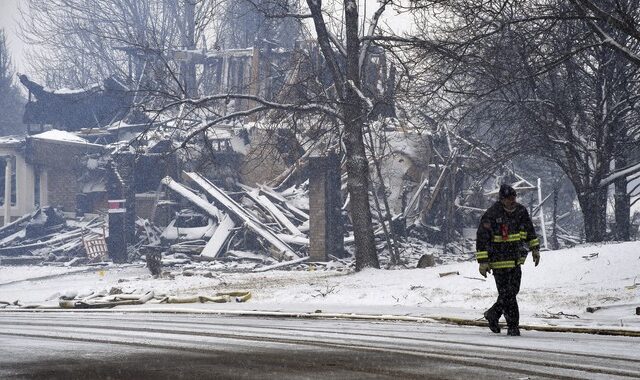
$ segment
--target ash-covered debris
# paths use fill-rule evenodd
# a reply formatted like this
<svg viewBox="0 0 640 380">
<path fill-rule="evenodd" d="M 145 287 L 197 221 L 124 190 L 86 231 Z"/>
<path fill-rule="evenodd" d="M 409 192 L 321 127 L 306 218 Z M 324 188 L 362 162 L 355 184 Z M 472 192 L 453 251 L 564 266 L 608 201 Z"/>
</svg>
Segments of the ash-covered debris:
<svg viewBox="0 0 640 380">
<path fill-rule="evenodd" d="M 106 246 L 97 244 L 98 240 L 105 241 L 105 223 L 103 218 L 99 216 L 75 218 L 68 218 L 60 211 L 52 207 L 45 207 L 24 216 L 0 229 L 0 263 L 5 264 L 22 264 L 46 262 L 68 263 L 70 265 L 86 264 L 92 262 L 103 261 L 106 257 L 106 251 L 103 255 L 99 248 Z"/>
</svg>

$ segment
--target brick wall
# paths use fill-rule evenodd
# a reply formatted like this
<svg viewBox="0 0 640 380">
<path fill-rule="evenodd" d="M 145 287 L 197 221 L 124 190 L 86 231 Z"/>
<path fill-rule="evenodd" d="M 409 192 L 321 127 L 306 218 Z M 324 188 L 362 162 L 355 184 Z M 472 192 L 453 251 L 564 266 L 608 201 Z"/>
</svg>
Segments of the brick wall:
<svg viewBox="0 0 640 380">
<path fill-rule="evenodd" d="M 326 183 L 324 159 L 317 157 L 312 157 L 309 162 L 310 168 L 309 195 L 309 214 L 310 218 L 309 225 L 309 234 L 310 242 L 309 255 L 311 261 L 327 261 L 327 230 L 325 202 L 325 191 Z"/>
<path fill-rule="evenodd" d="M 70 212 L 74 212 L 76 208 L 76 197 L 80 190 L 76 173 L 71 170 L 54 170 L 56 171 L 49 171 L 48 180 L 49 205 L 60 208 L 64 211 Z"/>
<path fill-rule="evenodd" d="M 27 138 L 25 158 L 29 164 L 41 167 L 47 171 L 47 188 L 49 205 L 60 208 L 65 211 L 73 213 L 76 209 L 76 198 L 81 189 L 77 178 L 83 169 L 82 160 L 87 154 L 103 152 L 105 147 L 92 144 L 78 144 L 61 141 L 32 138 Z"/>
<path fill-rule="evenodd" d="M 341 210 L 342 205 L 340 187 L 340 163 L 337 155 L 330 153 L 328 157 L 310 157 L 309 162 L 309 169 L 310 173 L 309 182 L 310 247 L 309 254 L 311 261 L 326 261 L 329 254 L 342 258 L 344 239 L 343 234 Z"/>
</svg>

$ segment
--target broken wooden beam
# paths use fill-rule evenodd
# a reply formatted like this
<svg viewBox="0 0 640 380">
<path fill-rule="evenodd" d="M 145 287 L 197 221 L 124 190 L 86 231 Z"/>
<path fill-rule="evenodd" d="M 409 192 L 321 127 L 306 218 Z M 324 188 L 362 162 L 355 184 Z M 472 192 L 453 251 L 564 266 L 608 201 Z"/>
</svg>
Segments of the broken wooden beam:
<svg viewBox="0 0 640 380">
<path fill-rule="evenodd" d="M 216 199 L 219 205 L 242 220 L 246 225 L 249 228 L 257 234 L 265 239 L 286 257 L 291 258 L 299 257 L 299 255 L 280 239 L 269 229 L 247 212 L 231 198 L 203 177 L 196 173 L 185 173 L 187 176 L 200 186 L 215 199 Z M 206 212 L 213 216 L 217 216 L 218 212 L 216 207 L 205 200 L 199 197 L 182 185 L 175 181 L 170 177 L 165 177 L 161 182 Z"/>
<path fill-rule="evenodd" d="M 291 204 L 291 202 L 267 186 L 262 185 L 258 188 L 260 188 L 260 193 L 265 195 L 271 198 L 275 201 L 280 203 L 285 208 L 291 212 L 304 220 L 309 220 L 309 215 L 303 211 L 296 207 Z"/>
<path fill-rule="evenodd" d="M 6 247 L 0 248 L 0 255 L 13 255 L 20 254 L 26 251 L 32 250 L 45 247 L 50 246 L 54 243 L 64 242 L 75 239 L 81 237 L 83 233 L 79 228 L 70 232 L 58 234 L 58 236 L 46 241 L 36 243 L 20 245 Z"/>
<path fill-rule="evenodd" d="M 248 227 L 260 236 L 264 238 L 282 253 L 290 259 L 300 257 L 300 255 L 294 251 L 289 246 L 276 236 L 276 234 L 258 220 L 224 192 L 198 173 L 188 172 L 184 174 L 197 184 L 211 196 L 223 207 L 243 220 Z"/>
<path fill-rule="evenodd" d="M 293 244 L 303 246 L 310 246 L 310 242 L 309 238 L 303 235 L 295 235 L 281 234 L 277 234 L 278 237 L 285 242 L 289 244 Z"/>
<path fill-rule="evenodd" d="M 15 233 L 24 227 L 21 224 L 31 219 L 37 210 L 29 214 L 24 215 L 18 219 L 10 223 L 0 227 L 0 239 L 4 239 L 6 237 Z"/>
<path fill-rule="evenodd" d="M 279 224 L 290 232 L 294 235 L 302 235 L 302 232 L 279 210 L 274 203 L 265 196 L 259 194 L 258 190 L 249 188 L 250 187 L 244 187 L 247 195 L 255 202 L 266 210 Z"/>
<path fill-rule="evenodd" d="M 593 313 L 599 310 L 609 309 L 616 308 L 621 308 L 632 307 L 636 305 L 635 303 L 625 303 L 623 304 L 611 304 L 607 305 L 589 306 L 586 308 L 586 312 L 591 313 Z"/>
<path fill-rule="evenodd" d="M 235 227 L 235 222 L 231 218 L 231 217 L 225 214 L 219 222 L 214 233 L 207 243 L 204 247 L 200 255 L 204 257 L 214 258 L 218 257 L 221 253 L 222 249 L 226 243 Z"/>
</svg>

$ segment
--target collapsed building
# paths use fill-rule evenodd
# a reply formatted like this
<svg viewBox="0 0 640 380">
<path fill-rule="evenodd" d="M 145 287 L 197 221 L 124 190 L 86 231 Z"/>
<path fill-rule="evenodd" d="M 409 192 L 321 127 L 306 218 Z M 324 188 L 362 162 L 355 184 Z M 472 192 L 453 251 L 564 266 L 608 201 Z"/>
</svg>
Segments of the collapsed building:
<svg viewBox="0 0 640 380">
<path fill-rule="evenodd" d="M 135 109 L 133 92 L 114 78 L 85 90 L 49 90 L 21 75 L 21 81 L 30 92 L 24 118 L 31 134 L 23 138 L 6 138 L 0 141 L 0 151 L 4 159 L 4 196 L 12 202 L 4 202 L 4 226 L 49 205 L 69 215 L 108 215 L 108 225 L 93 226 L 92 239 L 104 227 L 103 237 L 109 236 L 108 254 L 116 261 L 127 261 L 131 255 L 164 253 L 187 254 L 208 260 L 233 257 L 276 265 L 280 261 L 341 259 L 348 256 L 343 248 L 352 242 L 341 157 L 331 153 L 340 143 L 305 130 L 303 138 L 286 128 L 274 128 L 251 118 L 229 124 L 211 123 L 204 117 L 152 115 Z M 376 226 L 389 222 L 384 215 L 394 216 L 389 224 L 395 236 L 413 236 L 433 244 L 463 241 L 454 247 L 462 257 L 473 251 L 464 242 L 476 222 L 469 215 L 480 211 L 491 191 L 473 187 L 463 172 L 464 161 L 474 159 L 448 149 L 431 135 L 414 133 L 395 123 L 376 126 L 375 150 L 380 157 L 378 176 L 372 173 L 375 196 L 387 198 L 388 210 L 383 210 L 376 202 Z M 317 47 L 307 47 L 306 54 L 267 48 L 234 49 L 211 52 L 173 51 L 174 58 L 193 65 L 202 65 L 209 79 L 203 89 L 215 93 L 245 93 L 282 101 L 304 94 L 298 77 L 306 71 L 323 66 Z M 379 102 L 375 111 L 381 118 L 394 116 L 393 97 L 393 69 L 386 64 L 384 54 L 377 52 L 367 69 L 371 92 L 382 91 L 376 96 L 389 102 Z M 222 103 L 221 114 L 253 107 L 251 98 Z M 5 246 L 22 241 L 8 238 L 13 229 L 0 229 L 0 257 Z M 513 181 L 520 192 L 539 188 L 520 177 Z M 196 130 L 205 131 L 190 141 L 180 139 Z M 416 256 L 422 254 L 421 246 L 413 245 Z M 289 67 L 274 75 L 273 67 Z M 381 227 L 375 233 L 384 241 Z M 541 208 L 537 217 L 544 224 Z"/>
</svg>

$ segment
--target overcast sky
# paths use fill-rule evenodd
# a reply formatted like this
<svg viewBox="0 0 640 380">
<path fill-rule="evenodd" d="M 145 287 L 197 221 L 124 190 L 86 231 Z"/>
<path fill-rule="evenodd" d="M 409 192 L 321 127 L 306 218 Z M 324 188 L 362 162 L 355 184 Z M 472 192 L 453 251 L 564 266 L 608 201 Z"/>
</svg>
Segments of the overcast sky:
<svg viewBox="0 0 640 380">
<path fill-rule="evenodd" d="M 23 44 L 18 37 L 17 32 L 17 28 L 19 20 L 19 16 L 17 10 L 19 1 L 20 2 L 24 0 L 0 0 L 0 28 L 4 30 L 7 37 L 7 41 L 13 64 L 17 71 L 24 71 Z"/>
</svg>

